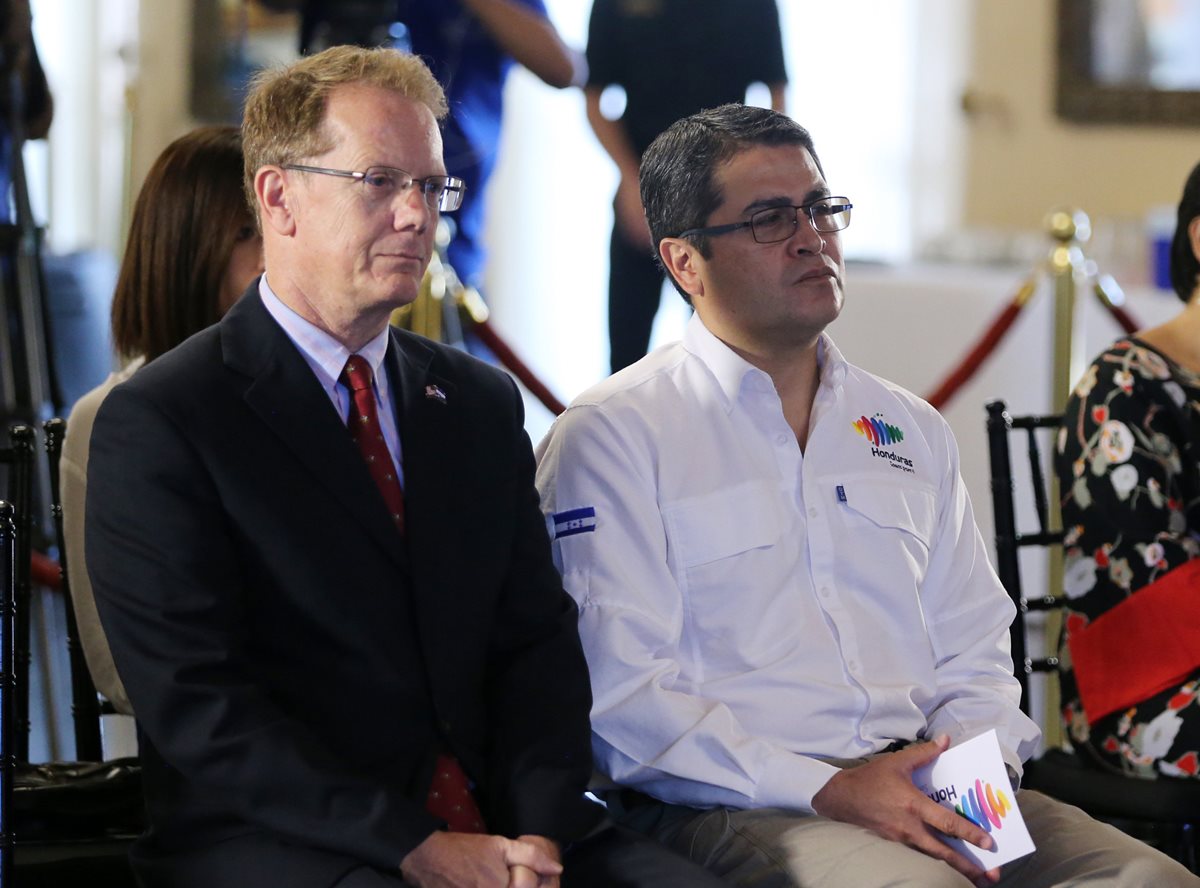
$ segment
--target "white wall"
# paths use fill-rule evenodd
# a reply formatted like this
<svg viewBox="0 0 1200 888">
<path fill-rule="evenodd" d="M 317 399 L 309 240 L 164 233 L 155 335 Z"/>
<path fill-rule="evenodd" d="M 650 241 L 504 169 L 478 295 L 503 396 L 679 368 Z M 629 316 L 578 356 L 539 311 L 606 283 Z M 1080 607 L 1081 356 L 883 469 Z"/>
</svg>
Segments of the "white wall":
<svg viewBox="0 0 1200 888">
<path fill-rule="evenodd" d="M 856 202 L 854 223 L 844 238 L 847 256 L 906 261 L 925 240 L 941 235 L 961 217 L 963 128 L 957 102 L 964 83 L 971 5 L 955 0 L 843 0 L 837 3 L 778 0 L 789 74 L 788 111 L 812 132 L 830 185 Z M 554 91 L 520 69 L 510 78 L 498 168 L 490 188 L 488 242 L 492 253 L 485 285 L 497 328 L 561 399 L 568 400 L 607 374 L 607 248 L 616 171 L 588 129 L 580 93 Z M 547 7 L 565 40 L 583 47 L 590 4 L 580 0 L 548 0 Z M 678 338 L 689 314 L 681 299 L 667 287 L 651 345 Z M 528 427 L 535 442 L 550 424 L 550 414 L 531 403 Z"/>
<path fill-rule="evenodd" d="M 130 88 L 136 62 L 138 0 L 32 0 L 34 35 L 55 103 L 54 119 L 47 143 L 31 145 L 30 188 L 37 215 L 48 222 L 47 241 L 52 251 L 62 253 L 97 247 L 117 252 L 123 240 L 123 215 L 128 177 L 128 133 L 131 122 Z"/>
</svg>

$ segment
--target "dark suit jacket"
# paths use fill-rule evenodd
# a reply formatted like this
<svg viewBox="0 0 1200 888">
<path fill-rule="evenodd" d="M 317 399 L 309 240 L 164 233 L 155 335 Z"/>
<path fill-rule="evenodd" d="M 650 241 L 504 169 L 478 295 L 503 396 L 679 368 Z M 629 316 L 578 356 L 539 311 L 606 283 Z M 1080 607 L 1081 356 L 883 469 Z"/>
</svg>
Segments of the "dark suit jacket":
<svg viewBox="0 0 1200 888">
<path fill-rule="evenodd" d="M 356 861 L 394 870 L 405 855 L 441 824 L 422 807 L 439 745 L 448 746 L 472 776 L 490 831 L 513 836 L 530 832 L 568 841 L 586 832 L 600 816 L 582 797 L 591 768 L 588 720 L 590 692 L 572 604 L 555 572 L 533 482 L 533 460 L 517 391 L 509 378 L 463 353 L 393 330 L 387 358 L 403 447 L 407 534 L 399 537 L 359 452 L 305 360 L 263 307 L 255 284 L 222 321 L 145 367 L 104 401 L 90 443 L 86 549 L 100 615 L 138 718 L 151 828 L 134 855 L 145 879 L 163 885 L 326 885 Z"/>
</svg>

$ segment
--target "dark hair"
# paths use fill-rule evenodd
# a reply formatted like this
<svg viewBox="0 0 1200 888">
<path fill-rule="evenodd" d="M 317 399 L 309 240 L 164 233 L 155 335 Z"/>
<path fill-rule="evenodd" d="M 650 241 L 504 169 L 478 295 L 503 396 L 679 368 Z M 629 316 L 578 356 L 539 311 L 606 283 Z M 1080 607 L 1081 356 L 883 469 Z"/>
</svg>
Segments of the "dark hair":
<svg viewBox="0 0 1200 888">
<path fill-rule="evenodd" d="M 112 306 L 112 335 L 117 352 L 126 360 L 139 356 L 152 360 L 218 320 L 221 285 L 240 229 L 253 223 L 242 190 L 243 162 L 239 130 L 231 126 L 212 126 L 195 129 L 171 143 L 155 161 L 138 194 Z"/>
<path fill-rule="evenodd" d="M 1190 224 L 1200 213 L 1200 164 L 1197 164 L 1192 170 L 1186 182 L 1180 202 L 1178 206 L 1176 227 L 1170 255 L 1170 274 L 1172 285 L 1181 299 L 1187 302 L 1196 290 L 1198 277 L 1200 273 L 1200 261 L 1196 256 L 1192 246 L 1188 230 Z"/>
<path fill-rule="evenodd" d="M 710 216 L 722 203 L 723 196 L 714 181 L 717 167 L 737 154 L 754 146 L 802 145 L 822 170 L 808 131 L 786 115 L 767 109 L 736 104 L 726 104 L 679 120 L 658 136 L 643 154 L 640 169 L 640 192 L 657 258 L 657 248 L 662 239 L 676 236 L 690 228 L 703 227 Z M 709 243 L 706 237 L 694 236 L 694 243 L 702 256 L 709 257 Z M 674 286 L 690 304 L 690 298 L 668 272 Z"/>
</svg>

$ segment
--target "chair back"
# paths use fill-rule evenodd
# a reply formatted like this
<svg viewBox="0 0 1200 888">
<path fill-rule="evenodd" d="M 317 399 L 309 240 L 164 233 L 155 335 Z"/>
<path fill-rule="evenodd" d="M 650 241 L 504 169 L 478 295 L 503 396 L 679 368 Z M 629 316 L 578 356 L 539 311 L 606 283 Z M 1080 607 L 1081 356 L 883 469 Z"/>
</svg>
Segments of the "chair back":
<svg viewBox="0 0 1200 888">
<path fill-rule="evenodd" d="M 31 559 L 35 529 L 34 487 L 40 492 L 48 485 L 35 483 L 35 432 L 29 426 L 13 426 L 7 447 L 0 448 L 0 470 L 7 470 L 0 492 L 12 501 L 0 503 L 0 745 L 0 888 L 14 885 L 17 878 L 22 886 L 73 884 L 133 886 L 133 878 L 126 855 L 130 842 L 145 826 L 138 765 L 133 758 L 102 763 L 96 693 L 84 660 L 69 598 L 65 604 L 78 755 L 90 761 L 29 763 L 30 608 L 32 596 Z M 62 550 L 62 530 L 58 464 L 65 425 L 60 419 L 46 423 L 48 476 L 55 528 Z"/>
<path fill-rule="evenodd" d="M 13 748 L 13 718 L 15 710 L 14 691 L 14 613 L 15 570 L 16 566 L 14 508 L 9 502 L 0 501 L 0 888 L 13 885 L 14 832 L 12 826 L 12 803 L 15 756 Z"/>
<path fill-rule="evenodd" d="M 65 621 L 72 693 L 72 712 L 75 738 L 76 760 L 94 762 L 103 761 L 101 734 L 101 709 L 97 692 L 85 658 L 70 591 L 60 481 L 60 459 L 67 423 L 59 417 L 44 422 L 44 441 L 47 457 L 50 494 L 50 510 L 56 541 L 60 574 L 60 587 L 65 603 Z"/>
<path fill-rule="evenodd" d="M 1047 594 L 1031 599 L 1025 597 L 1022 589 L 1019 552 L 1022 548 L 1032 546 L 1048 547 L 1062 544 L 1063 529 L 1049 527 L 1049 501 L 1039 437 L 1040 430 L 1056 430 L 1062 420 L 1060 415 L 1039 415 L 1011 416 L 1003 400 L 994 400 L 987 405 L 987 429 L 998 576 L 1019 612 L 1010 629 L 1010 641 L 1016 676 L 1022 690 L 1021 707 L 1030 716 L 1029 676 L 1037 672 L 1055 672 L 1059 666 L 1053 645 L 1043 645 L 1046 654 L 1032 656 L 1026 619 L 1031 612 L 1057 610 L 1060 605 L 1055 595 Z M 1030 532 L 1018 531 L 1014 496 L 1015 488 L 1010 440 L 1012 431 L 1023 431 L 1038 529 Z"/>
<path fill-rule="evenodd" d="M 13 677 L 15 684 L 9 729 L 13 755 L 20 760 L 28 759 L 30 731 L 29 698 L 29 679 L 31 659 L 30 619 L 32 542 L 34 525 L 33 514 L 33 484 L 35 437 L 33 427 L 19 424 L 10 427 L 8 447 L 0 447 L 0 465 L 7 468 L 6 498 L 13 510 L 14 555 L 12 601 L 14 606 L 12 643 L 14 660 Z"/>
</svg>

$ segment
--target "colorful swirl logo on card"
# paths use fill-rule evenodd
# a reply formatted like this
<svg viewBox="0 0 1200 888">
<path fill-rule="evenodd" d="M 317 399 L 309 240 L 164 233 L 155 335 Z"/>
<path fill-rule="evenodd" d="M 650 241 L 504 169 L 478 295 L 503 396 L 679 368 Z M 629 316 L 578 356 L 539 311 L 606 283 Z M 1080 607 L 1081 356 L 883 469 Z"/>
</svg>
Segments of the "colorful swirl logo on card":
<svg viewBox="0 0 1200 888">
<path fill-rule="evenodd" d="M 871 418 L 864 416 L 853 422 L 852 426 L 859 435 L 865 437 L 876 447 L 892 445 L 904 441 L 904 433 L 900 427 L 886 423 L 878 416 Z"/>
<path fill-rule="evenodd" d="M 1005 791 L 994 789 L 992 785 L 976 779 L 973 788 L 968 788 L 963 794 L 961 801 L 955 805 L 956 812 L 970 820 L 978 826 L 988 832 L 1002 827 L 1002 821 L 1014 806 Z"/>
</svg>

